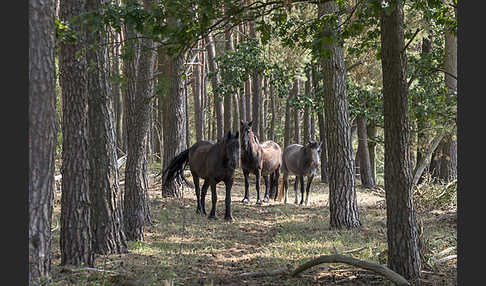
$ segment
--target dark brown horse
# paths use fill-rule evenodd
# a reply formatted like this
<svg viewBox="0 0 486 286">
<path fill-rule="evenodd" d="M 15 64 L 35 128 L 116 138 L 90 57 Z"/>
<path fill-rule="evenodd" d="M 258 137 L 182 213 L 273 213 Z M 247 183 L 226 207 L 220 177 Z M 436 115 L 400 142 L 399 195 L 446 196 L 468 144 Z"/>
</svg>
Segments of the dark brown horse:
<svg viewBox="0 0 486 286">
<path fill-rule="evenodd" d="M 197 207 L 196 212 L 206 214 L 205 203 L 205 197 L 209 186 L 211 186 L 212 204 L 212 208 L 208 218 L 216 218 L 216 204 L 217 200 L 216 185 L 222 181 L 225 183 L 226 190 L 225 205 L 225 220 L 233 220 L 231 212 L 231 190 L 233 183 L 235 170 L 238 164 L 239 148 L 239 131 L 234 135 L 229 131 L 225 136 L 216 143 L 205 141 L 199 141 L 172 159 L 163 175 L 164 180 L 163 185 L 168 185 L 171 181 L 175 179 L 179 182 L 185 181 L 183 174 L 184 168 L 188 163 L 193 178 L 197 201 Z M 199 185 L 199 178 L 205 179 L 201 191 Z"/>
<path fill-rule="evenodd" d="M 256 176 L 257 204 L 261 204 L 260 195 L 260 177 L 264 177 L 265 189 L 264 202 L 268 202 L 269 198 L 269 178 L 270 180 L 270 194 L 273 198 L 275 200 L 278 193 L 278 181 L 281 163 L 281 149 L 278 144 L 270 140 L 264 142 L 260 144 L 257 137 L 254 134 L 251 129 L 252 121 L 248 122 L 248 123 L 241 121 L 240 127 L 241 135 L 241 166 L 243 171 L 245 183 L 245 194 L 242 202 L 249 202 L 249 186 L 248 177 L 251 172 Z"/>
<path fill-rule="evenodd" d="M 288 200 L 288 179 L 289 175 L 295 175 L 296 177 L 294 185 L 295 197 L 295 204 L 298 204 L 298 185 L 300 182 L 301 188 L 301 198 L 300 205 L 302 205 L 304 201 L 304 176 L 307 176 L 307 183 L 305 205 L 308 205 L 310 187 L 314 176 L 318 170 L 320 163 L 320 154 L 322 142 L 309 141 L 309 143 L 305 146 L 298 144 L 291 144 L 285 148 L 282 157 L 283 185 L 281 189 L 281 194 L 279 195 L 280 199 L 283 191 L 285 196 L 284 201 L 286 204 Z"/>
</svg>

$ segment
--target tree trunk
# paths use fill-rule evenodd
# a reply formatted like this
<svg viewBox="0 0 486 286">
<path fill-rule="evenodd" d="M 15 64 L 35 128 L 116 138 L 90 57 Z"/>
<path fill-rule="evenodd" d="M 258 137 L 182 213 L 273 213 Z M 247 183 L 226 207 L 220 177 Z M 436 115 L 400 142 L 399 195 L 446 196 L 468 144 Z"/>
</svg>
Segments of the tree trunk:
<svg viewBox="0 0 486 286">
<path fill-rule="evenodd" d="M 137 40 L 133 39 L 126 43 L 127 47 L 132 53 L 132 57 L 126 62 L 125 73 L 127 77 L 126 103 L 125 106 L 127 133 L 127 158 L 125 172 L 125 180 L 124 207 L 123 212 L 125 233 L 128 240 L 144 240 L 144 226 L 151 223 L 150 217 L 148 191 L 148 183 L 146 169 L 147 162 L 146 155 L 146 147 L 149 125 L 149 115 L 151 110 L 152 85 L 151 80 L 153 73 L 153 43 L 151 39 L 143 38 L 140 43 L 140 49 L 137 64 L 136 59 L 135 51 Z M 126 27 L 126 36 L 131 38 L 135 36 L 134 31 L 131 27 Z M 148 9 L 149 1 L 144 1 L 145 9 Z"/>
<path fill-rule="evenodd" d="M 294 125 L 293 132 L 294 130 L 293 137 L 293 142 L 291 143 L 300 144 L 306 144 L 306 142 L 302 143 L 301 134 L 301 113 L 299 107 L 294 107 L 293 110 L 294 119 L 293 120 Z M 294 100 L 295 99 L 297 99 L 300 93 L 301 89 L 301 82 L 298 78 L 294 81 L 294 85 L 292 91 Z"/>
<path fill-rule="evenodd" d="M 124 107 L 122 92 L 119 78 L 121 77 L 120 68 L 120 44 L 116 43 L 112 49 L 112 61 L 111 74 L 114 79 L 112 82 L 112 88 L 114 105 L 115 125 L 116 142 L 117 150 L 117 155 L 121 155 L 122 151 L 126 153 L 126 149 L 124 137 L 123 119 Z M 121 42 L 121 34 L 113 30 L 112 32 L 113 36 L 112 41 L 115 42 Z"/>
<path fill-rule="evenodd" d="M 385 180 L 387 219 L 388 263 L 388 267 L 414 283 L 420 284 L 421 263 L 418 245 L 418 237 L 415 212 L 412 193 L 412 176 L 410 168 L 410 135 L 408 105 L 408 86 L 406 78 L 406 53 L 403 52 L 404 44 L 403 17 L 403 3 L 390 2 L 392 12 L 383 9 L 381 17 L 381 39 L 382 51 L 381 56 L 383 80 L 384 109 L 385 157 Z"/>
<path fill-rule="evenodd" d="M 215 60 L 216 56 L 216 52 L 215 45 L 213 38 L 211 34 L 209 34 L 206 39 L 207 45 L 208 58 L 209 68 L 210 72 L 214 75 L 211 78 L 211 83 L 213 91 L 214 99 L 214 108 L 216 115 L 216 125 L 217 129 L 216 138 L 222 138 L 223 134 L 223 104 L 222 100 L 223 100 L 217 92 L 215 92 L 215 88 L 219 85 L 221 81 L 219 73 L 217 73 L 218 69 L 217 68 L 217 64 Z"/>
<path fill-rule="evenodd" d="M 358 132 L 358 150 L 360 166 L 360 171 L 361 183 L 363 187 L 368 188 L 374 188 L 375 184 L 372 176 L 371 169 L 371 165 L 368 146 L 367 130 L 366 125 L 366 119 L 364 116 L 360 116 L 357 118 Z"/>
<path fill-rule="evenodd" d="M 91 206 L 91 227 L 93 234 L 93 252 L 101 254 L 126 253 L 128 250 L 123 229 L 121 207 L 121 196 L 119 188 L 119 183 L 117 163 L 116 140 L 114 126 L 113 94 L 109 84 L 108 74 L 109 66 L 108 50 L 107 46 L 98 46 L 107 35 L 99 31 L 95 32 L 87 31 L 86 36 L 88 41 L 91 45 L 87 50 L 87 62 L 91 68 L 88 74 L 88 93 L 89 145 L 89 183 Z M 95 11 L 101 7 L 103 0 L 87 0 L 87 11 Z"/>
<path fill-rule="evenodd" d="M 323 50 L 330 51 L 329 57 L 324 56 L 321 59 L 324 77 L 325 92 L 324 97 L 325 127 L 328 155 L 330 224 L 331 228 L 353 228 L 361 226 L 358 212 L 356 196 L 352 148 L 350 134 L 350 128 L 348 116 L 348 105 L 346 91 L 346 72 L 344 62 L 344 51 L 342 46 L 336 41 L 331 42 L 327 41 L 323 41 Z M 337 13 L 338 9 L 337 3 L 333 1 L 329 1 L 319 5 L 319 15 L 333 13 Z M 337 36 L 335 30 L 337 23 L 329 24 L 324 27 L 324 33 L 329 33 L 335 37 Z"/>
<path fill-rule="evenodd" d="M 457 76 L 457 38 L 451 31 L 445 31 L 445 50 L 444 69 L 449 73 L 445 75 L 445 81 L 449 94 L 447 101 L 452 105 L 455 104 L 453 95 L 457 90 L 457 80 L 453 77 L 449 75 L 450 74 Z M 455 137 L 455 132 L 450 132 L 444 139 L 440 168 L 440 179 L 446 181 L 450 181 L 457 178 L 457 141 Z"/>
<path fill-rule="evenodd" d="M 252 107 L 251 103 L 252 93 L 252 89 L 253 81 L 252 83 L 250 76 L 247 81 L 245 83 L 245 96 L 246 116 L 246 120 L 247 122 L 252 121 Z"/>
<path fill-rule="evenodd" d="M 273 86 L 270 86 L 270 107 L 271 119 L 270 126 L 268 134 L 269 140 L 275 141 L 275 131 L 276 113 L 276 109 L 275 98 L 274 93 Z"/>
<path fill-rule="evenodd" d="M 321 158 L 321 181 L 327 184 L 329 183 L 328 167 L 327 158 L 327 144 L 325 128 L 325 120 L 322 111 L 318 111 L 318 123 L 319 127 L 320 141 L 322 142 L 321 149 L 320 160 Z"/>
<path fill-rule="evenodd" d="M 203 117 L 203 109 L 202 102 L 203 104 L 202 96 L 201 79 L 202 68 L 201 53 L 196 50 L 197 56 L 197 61 L 193 66 L 192 64 L 193 70 L 192 77 L 193 81 L 192 88 L 192 92 L 194 103 L 194 121 L 196 137 L 196 141 L 200 141 L 204 139 L 204 135 L 203 128 L 204 124 Z M 200 49 L 200 41 L 198 41 L 196 47 L 198 51 Z"/>
<path fill-rule="evenodd" d="M 173 158 L 181 152 L 186 149 L 186 126 L 185 103 L 183 91 L 184 89 L 184 83 L 181 74 L 183 67 L 183 58 L 179 56 L 170 56 L 162 51 L 161 52 L 162 59 L 158 61 L 164 64 L 162 69 L 163 73 L 159 80 L 164 81 L 166 87 L 162 95 L 163 113 L 163 131 L 164 135 L 163 139 L 164 145 L 163 169 L 165 170 Z M 175 182 L 173 182 L 166 187 L 162 188 L 162 197 L 181 197 L 182 193 L 182 187 Z"/>
<path fill-rule="evenodd" d="M 368 146 L 369 152 L 370 164 L 370 168 L 372 181 L 374 185 L 377 185 L 376 168 L 376 156 L 377 134 L 377 127 L 375 122 L 371 121 L 367 127 Z"/>
<path fill-rule="evenodd" d="M 307 144 L 311 138 L 311 108 L 307 103 L 304 108 L 303 123 L 304 127 L 303 128 L 303 144 Z M 310 96 L 311 88 L 311 84 L 310 71 L 307 71 L 306 75 L 307 79 L 304 86 L 305 94 L 306 98 Z"/>
<path fill-rule="evenodd" d="M 29 285 L 37 285 L 41 279 L 49 276 L 51 264 L 51 240 L 52 202 L 53 193 L 57 131 L 55 48 L 55 26 L 54 22 L 55 8 L 54 1 L 29 0 L 29 7 L 29 103 L 28 107 L 29 125 L 29 199 L 28 203 L 29 209 Z"/>
<path fill-rule="evenodd" d="M 291 110 L 290 103 L 292 94 L 290 94 L 288 98 L 286 100 L 286 107 L 285 120 L 284 139 L 284 149 L 291 144 L 291 127 L 290 129 L 291 123 Z"/>
<path fill-rule="evenodd" d="M 73 43 L 62 43 L 59 54 L 60 80 L 63 101 L 62 110 L 63 117 L 62 132 L 63 140 L 62 159 L 61 230 L 60 238 L 61 260 L 61 265 L 78 265 L 94 266 L 94 253 L 92 247 L 92 233 L 90 225 L 89 173 L 88 146 L 88 105 L 87 66 L 83 44 L 85 40 L 83 29 L 78 26 L 73 28 L 77 36 L 77 41 Z M 60 4 L 60 19 L 66 21 L 85 12 L 85 1 L 62 0 Z"/>
<path fill-rule="evenodd" d="M 226 95 L 225 95 L 223 100 L 224 104 L 224 123 L 223 134 L 227 134 L 232 128 L 233 119 L 232 117 L 233 113 L 232 109 L 233 105 L 233 94 L 229 95 L 230 94 Z M 231 30 L 228 24 L 228 26 L 225 30 L 224 34 L 225 42 L 225 52 L 228 52 L 234 50 L 233 39 L 233 34 Z"/>
</svg>

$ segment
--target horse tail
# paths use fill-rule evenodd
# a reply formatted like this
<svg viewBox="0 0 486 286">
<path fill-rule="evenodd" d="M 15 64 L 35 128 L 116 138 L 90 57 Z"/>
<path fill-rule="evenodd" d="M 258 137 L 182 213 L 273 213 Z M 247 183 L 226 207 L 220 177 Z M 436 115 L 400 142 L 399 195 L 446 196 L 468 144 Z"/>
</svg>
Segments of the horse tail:
<svg viewBox="0 0 486 286">
<path fill-rule="evenodd" d="M 279 201 L 281 201 L 284 195 L 284 187 L 286 186 L 284 178 L 282 176 L 282 180 L 281 187 L 280 187 L 277 199 Z"/>
<path fill-rule="evenodd" d="M 189 160 L 189 152 L 190 148 L 183 151 L 173 158 L 170 162 L 166 169 L 163 171 L 162 176 L 163 182 L 163 186 L 166 187 L 175 179 L 177 183 L 182 184 L 182 180 L 183 181 L 190 186 L 190 184 L 184 176 L 184 170 Z"/>
</svg>

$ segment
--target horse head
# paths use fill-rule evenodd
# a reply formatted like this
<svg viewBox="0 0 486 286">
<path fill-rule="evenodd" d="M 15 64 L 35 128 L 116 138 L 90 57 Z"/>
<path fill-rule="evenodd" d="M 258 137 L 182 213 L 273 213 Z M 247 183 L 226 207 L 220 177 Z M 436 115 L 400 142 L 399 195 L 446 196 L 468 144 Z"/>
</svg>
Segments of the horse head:
<svg viewBox="0 0 486 286">
<path fill-rule="evenodd" d="M 234 135 L 229 130 L 227 134 L 228 135 L 225 135 L 222 141 L 222 142 L 224 149 L 224 160 L 229 163 L 228 164 L 229 167 L 234 169 L 238 166 L 239 158 L 239 150 L 240 146 L 239 141 L 239 134 L 238 130 Z"/>
<path fill-rule="evenodd" d="M 250 136 L 254 134 L 253 133 L 251 129 L 253 121 L 245 122 L 241 120 L 240 122 L 241 140 L 241 144 L 243 149 L 246 150 L 248 149 L 250 142 Z"/>
<path fill-rule="evenodd" d="M 305 146 L 304 151 L 306 155 L 306 161 L 310 162 L 310 168 L 314 171 L 318 169 L 320 165 L 320 156 L 322 141 L 320 142 L 313 141 L 309 141 L 307 145 Z"/>
</svg>

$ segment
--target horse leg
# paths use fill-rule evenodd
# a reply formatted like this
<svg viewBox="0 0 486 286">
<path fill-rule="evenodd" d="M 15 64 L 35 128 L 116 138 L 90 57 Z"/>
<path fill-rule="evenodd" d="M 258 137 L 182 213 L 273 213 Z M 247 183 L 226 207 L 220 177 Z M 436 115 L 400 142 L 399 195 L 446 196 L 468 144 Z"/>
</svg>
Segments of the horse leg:
<svg viewBox="0 0 486 286">
<path fill-rule="evenodd" d="M 207 192 L 208 186 L 209 188 L 209 183 L 205 180 L 201 190 L 201 211 L 204 215 L 208 214 L 206 213 L 205 204 L 205 199 Z"/>
<path fill-rule="evenodd" d="M 216 183 L 212 183 L 214 184 L 211 184 L 211 192 L 212 204 L 212 208 L 210 212 L 209 219 L 216 219 L 216 208 L 217 198 L 216 187 Z"/>
<path fill-rule="evenodd" d="M 300 204 L 301 206 L 304 202 L 304 176 L 303 175 L 299 176 L 299 177 L 301 192 L 301 199 Z"/>
<path fill-rule="evenodd" d="M 230 221 L 234 220 L 233 219 L 231 212 L 231 192 L 233 181 L 233 179 L 226 181 L 225 183 L 226 190 L 225 199 L 225 215 L 224 219 Z"/>
<path fill-rule="evenodd" d="M 258 169 L 255 173 L 256 179 L 255 177 L 256 185 L 257 196 L 257 200 L 256 204 L 260 205 L 263 202 L 260 199 L 260 183 L 261 171 L 259 170 Z"/>
<path fill-rule="evenodd" d="M 274 200 L 277 200 L 278 194 L 279 192 L 278 183 L 280 172 L 280 167 L 279 167 L 275 170 L 274 175 L 274 185 L 275 191 L 274 196 Z"/>
<path fill-rule="evenodd" d="M 195 186 L 195 190 L 197 202 L 197 206 L 196 213 L 202 213 L 201 202 L 200 190 L 199 183 L 199 177 L 192 173 L 194 185 Z"/>
<path fill-rule="evenodd" d="M 284 172 L 283 177 L 284 187 L 283 185 L 284 191 L 284 203 L 287 204 L 288 200 L 288 173 L 286 172 Z"/>
<path fill-rule="evenodd" d="M 313 176 L 308 176 L 308 180 L 306 190 L 306 194 L 305 205 L 307 206 L 308 204 L 310 189 L 311 184 L 314 176 L 312 175 Z"/>
<path fill-rule="evenodd" d="M 297 174 L 295 177 L 294 187 L 295 197 L 295 204 L 298 204 L 298 189 L 299 177 Z"/>
<path fill-rule="evenodd" d="M 248 203 L 250 202 L 249 193 L 249 172 L 247 170 L 243 170 L 244 179 L 245 187 L 245 192 L 244 197 L 242 201 L 244 203 Z"/>
<path fill-rule="evenodd" d="M 272 172 L 269 176 L 269 198 L 273 198 L 274 196 L 274 189 L 275 191 L 274 184 L 274 172 Z"/>
<path fill-rule="evenodd" d="M 268 176 L 263 176 L 264 181 L 265 185 L 265 192 L 263 202 L 268 202 L 269 200 L 269 195 L 268 190 L 269 192 L 269 185 L 268 187 L 269 181 L 269 176 L 267 175 Z"/>
</svg>

